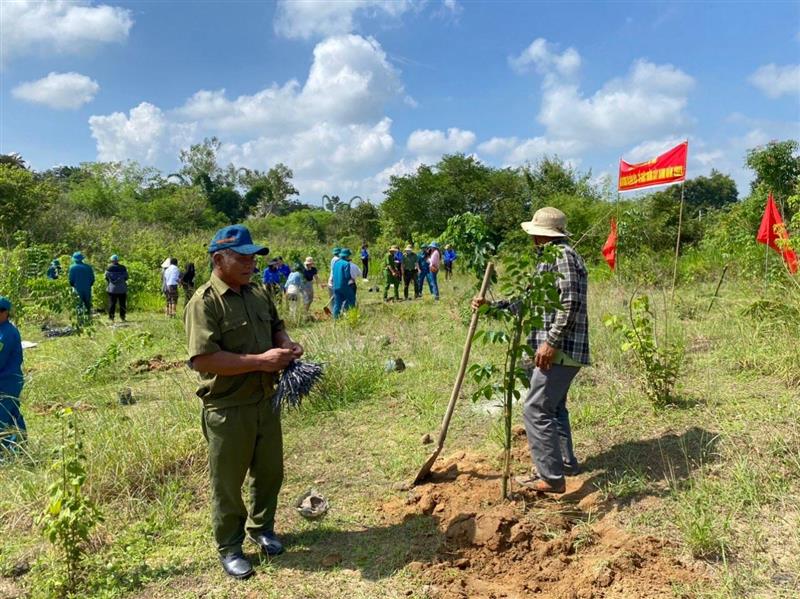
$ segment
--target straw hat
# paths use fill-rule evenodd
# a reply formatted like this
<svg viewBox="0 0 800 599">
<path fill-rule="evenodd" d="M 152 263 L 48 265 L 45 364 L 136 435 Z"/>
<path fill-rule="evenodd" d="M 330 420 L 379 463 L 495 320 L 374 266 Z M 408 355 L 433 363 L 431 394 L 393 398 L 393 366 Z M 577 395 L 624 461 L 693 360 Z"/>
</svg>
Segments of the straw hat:
<svg viewBox="0 0 800 599">
<path fill-rule="evenodd" d="M 413 252 L 414 250 L 413 246 L 409 244 L 409 245 L 406 246 L 404 251 L 409 251 Z"/>
<path fill-rule="evenodd" d="M 545 207 L 536 211 L 533 216 L 532 220 L 521 223 L 522 229 L 531 236 L 554 237 L 566 237 L 570 235 L 566 228 L 566 215 L 561 211 L 552 207 Z"/>
<path fill-rule="evenodd" d="M 392 245 L 389 249 L 389 250 L 397 252 L 398 250 L 399 252 L 399 247 L 396 245 Z"/>
</svg>

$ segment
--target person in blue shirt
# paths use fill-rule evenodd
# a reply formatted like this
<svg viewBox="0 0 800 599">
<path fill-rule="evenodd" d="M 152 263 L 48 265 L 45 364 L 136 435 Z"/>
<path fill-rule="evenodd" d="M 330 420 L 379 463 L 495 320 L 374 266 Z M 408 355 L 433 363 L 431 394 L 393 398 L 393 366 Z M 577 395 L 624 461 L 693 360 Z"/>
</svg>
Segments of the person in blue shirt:
<svg viewBox="0 0 800 599">
<path fill-rule="evenodd" d="M 61 268 L 60 263 L 57 259 L 53 259 L 51 263 L 47 270 L 46 275 L 48 279 L 55 280 L 59 278 L 61 272 Z"/>
<path fill-rule="evenodd" d="M 291 274 L 292 270 L 288 265 L 283 262 L 282 256 L 279 256 L 276 258 L 277 262 L 277 269 L 280 274 L 281 278 L 281 284 L 285 286 L 289 276 Z"/>
<path fill-rule="evenodd" d="M 351 251 L 347 248 L 341 248 L 339 255 L 339 259 L 335 262 L 332 272 L 333 308 L 333 318 L 338 319 L 341 313 L 355 307 L 356 303 L 356 289 L 350 262 L 351 256 Z"/>
<path fill-rule="evenodd" d="M 429 270 L 429 265 L 427 261 L 427 255 L 428 245 L 423 244 L 420 249 L 417 255 L 418 271 L 415 287 L 415 298 L 421 298 L 422 296 L 424 282 L 426 281 Z"/>
<path fill-rule="evenodd" d="M 360 251 L 360 255 L 362 263 L 362 267 L 363 279 L 367 280 L 369 269 L 369 261 L 370 255 L 368 249 L 368 244 L 365 242 L 362 246 Z"/>
<path fill-rule="evenodd" d="M 281 297 L 282 289 L 281 274 L 278 269 L 278 259 L 273 259 L 269 261 L 268 266 L 264 269 L 262 281 L 263 281 L 264 285 L 268 287 L 277 300 Z"/>
<path fill-rule="evenodd" d="M 452 245 L 451 244 L 447 244 L 444 251 L 443 258 L 445 274 L 446 281 L 452 277 L 452 270 L 453 262 L 457 259 L 457 254 Z"/>
<path fill-rule="evenodd" d="M 9 314 L 13 305 L 7 297 L 0 296 L 0 450 L 15 450 L 24 439 L 26 432 L 26 425 L 20 409 L 20 396 L 24 382 L 22 371 L 22 364 L 23 360 L 21 338 L 19 331 L 9 320 Z"/>
<path fill-rule="evenodd" d="M 82 253 L 78 251 L 72 255 L 72 261 L 68 273 L 69 284 L 73 287 L 80 299 L 82 309 L 89 318 L 91 317 L 92 301 L 92 286 L 95 280 L 94 272 L 91 266 L 84 263 L 84 257 Z"/>
</svg>

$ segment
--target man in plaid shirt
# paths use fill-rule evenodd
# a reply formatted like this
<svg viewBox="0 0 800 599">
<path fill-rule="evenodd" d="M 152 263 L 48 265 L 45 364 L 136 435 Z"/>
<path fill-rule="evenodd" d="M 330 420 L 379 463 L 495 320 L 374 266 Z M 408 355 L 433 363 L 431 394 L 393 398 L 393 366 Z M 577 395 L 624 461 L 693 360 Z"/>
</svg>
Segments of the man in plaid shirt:
<svg viewBox="0 0 800 599">
<path fill-rule="evenodd" d="M 549 244 L 557 245 L 561 251 L 554 264 L 543 263 L 538 266 L 539 271 L 556 271 L 561 275 L 556 283 L 562 308 L 544 315 L 542 328 L 531 331 L 528 344 L 536 348 L 535 363 L 524 405 L 523 416 L 529 447 L 535 468 L 530 476 L 515 478 L 520 486 L 539 492 L 562 494 L 565 490 L 565 475 L 578 474 L 578 461 L 574 454 L 569 416 L 566 406 L 567 395 L 571 384 L 581 367 L 590 363 L 589 356 L 587 298 L 588 274 L 582 258 L 567 242 L 566 217 L 560 210 L 546 206 L 535 213 L 532 220 L 520 225 L 532 237 L 537 247 Z M 474 309 L 479 308 L 483 301 L 476 298 L 472 304 Z"/>
</svg>

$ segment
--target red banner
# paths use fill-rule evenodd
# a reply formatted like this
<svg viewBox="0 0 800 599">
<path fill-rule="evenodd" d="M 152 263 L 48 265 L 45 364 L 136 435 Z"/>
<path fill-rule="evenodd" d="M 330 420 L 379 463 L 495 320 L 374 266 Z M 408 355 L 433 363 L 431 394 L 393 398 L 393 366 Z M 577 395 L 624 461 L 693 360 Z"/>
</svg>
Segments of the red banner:
<svg viewBox="0 0 800 599">
<path fill-rule="evenodd" d="M 643 163 L 631 164 L 620 159 L 618 189 L 621 192 L 684 181 L 686 176 L 686 168 L 688 152 L 688 140 L 653 159 Z"/>
<path fill-rule="evenodd" d="M 612 217 L 611 222 L 611 229 L 607 239 L 601 250 L 602 254 L 613 272 L 615 270 L 616 260 L 616 253 L 618 236 L 617 235 L 617 224 L 616 219 Z"/>
<path fill-rule="evenodd" d="M 767 245 L 777 252 L 781 254 L 789 270 L 793 274 L 797 273 L 798 268 L 797 257 L 794 251 L 788 246 L 789 236 L 777 207 L 774 201 L 772 193 L 770 193 L 756 238 L 757 242 Z"/>
</svg>

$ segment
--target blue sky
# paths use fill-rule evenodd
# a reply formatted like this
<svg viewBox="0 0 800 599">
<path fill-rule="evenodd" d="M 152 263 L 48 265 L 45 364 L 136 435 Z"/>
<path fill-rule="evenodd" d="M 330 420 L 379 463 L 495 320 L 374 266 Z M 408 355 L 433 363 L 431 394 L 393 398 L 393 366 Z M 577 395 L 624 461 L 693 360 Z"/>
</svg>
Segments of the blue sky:
<svg viewBox="0 0 800 599">
<path fill-rule="evenodd" d="M 689 177 L 708 173 L 712 167 L 734 176 L 743 195 L 751 175 L 742 167 L 745 150 L 773 139 L 800 138 L 800 2 L 711 3 L 491 2 L 420 0 L 332 2 L 30 2 L 0 1 L 0 152 L 18 152 L 36 169 L 95 160 L 133 160 L 168 171 L 176 169 L 179 149 L 214 134 L 223 142 L 220 161 L 265 170 L 280 161 L 292 168 L 303 200 L 316 203 L 323 193 L 379 199 L 390 175 L 412 172 L 418 164 L 435 162 L 443 153 L 464 152 L 496 166 L 525 164 L 555 154 L 597 177 L 615 175 L 618 157 L 633 161 L 649 158 L 687 137 L 690 141 Z"/>
</svg>

